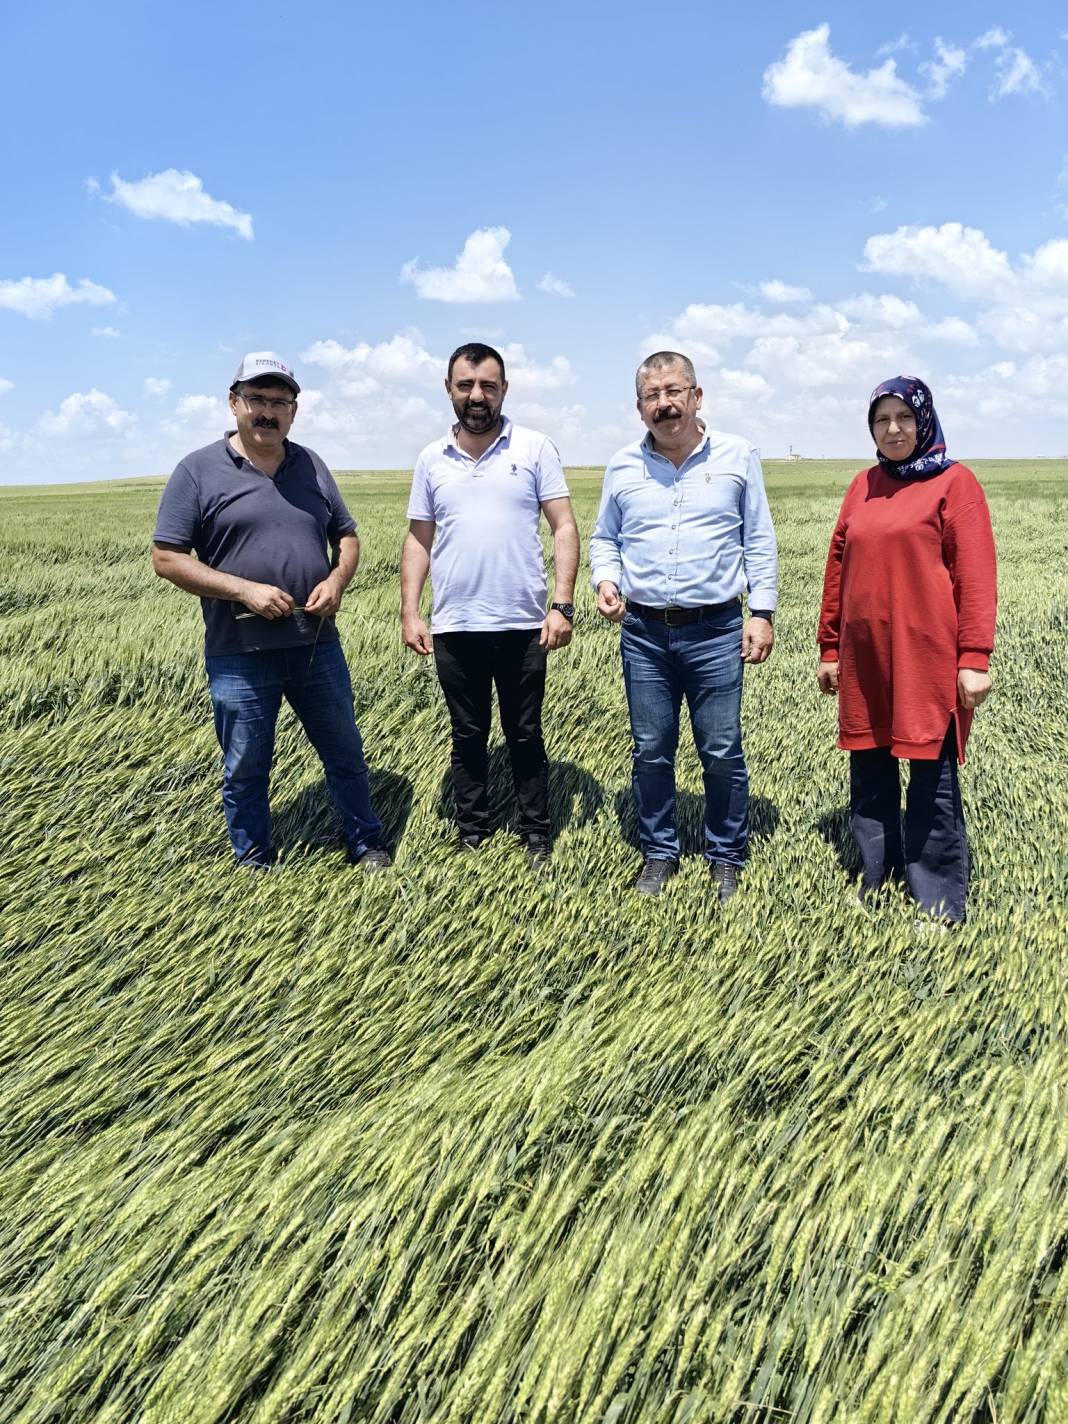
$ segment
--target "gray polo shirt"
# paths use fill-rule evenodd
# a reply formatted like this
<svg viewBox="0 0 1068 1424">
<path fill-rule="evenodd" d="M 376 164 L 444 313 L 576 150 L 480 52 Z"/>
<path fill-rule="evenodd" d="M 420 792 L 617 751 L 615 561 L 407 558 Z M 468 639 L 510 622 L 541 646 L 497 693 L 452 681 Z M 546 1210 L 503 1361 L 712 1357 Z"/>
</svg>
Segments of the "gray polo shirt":
<svg viewBox="0 0 1068 1424">
<path fill-rule="evenodd" d="M 357 529 L 330 472 L 317 454 L 287 439 L 284 460 L 272 480 L 232 448 L 228 436 L 184 457 L 168 480 L 159 507 L 153 542 L 193 550 L 208 567 L 257 582 L 271 584 L 289 593 L 298 607 L 331 570 L 329 546 Z M 338 638 L 333 621 L 297 614 L 276 620 L 237 616 L 248 612 L 241 604 L 214 598 L 201 598 L 207 656 L 285 648 Z"/>
</svg>

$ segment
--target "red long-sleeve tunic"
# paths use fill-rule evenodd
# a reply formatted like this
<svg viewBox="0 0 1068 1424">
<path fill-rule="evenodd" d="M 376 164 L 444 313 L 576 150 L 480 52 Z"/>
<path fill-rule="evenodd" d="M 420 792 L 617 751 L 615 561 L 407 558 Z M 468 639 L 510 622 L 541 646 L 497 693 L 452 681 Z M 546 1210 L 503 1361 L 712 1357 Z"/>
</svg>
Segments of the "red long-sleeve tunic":
<svg viewBox="0 0 1068 1424">
<path fill-rule="evenodd" d="M 958 755 L 962 763 L 973 714 L 959 705 L 955 680 L 960 667 L 986 671 L 994 640 L 996 609 L 996 557 L 988 509 L 981 486 L 970 468 L 958 463 L 934 477 L 896 480 L 878 465 L 857 474 L 845 494 L 827 558 L 818 636 L 822 660 L 839 662 L 839 748 L 852 751 L 887 746 L 896 758 L 937 759 L 951 717 L 956 719 Z"/>
</svg>

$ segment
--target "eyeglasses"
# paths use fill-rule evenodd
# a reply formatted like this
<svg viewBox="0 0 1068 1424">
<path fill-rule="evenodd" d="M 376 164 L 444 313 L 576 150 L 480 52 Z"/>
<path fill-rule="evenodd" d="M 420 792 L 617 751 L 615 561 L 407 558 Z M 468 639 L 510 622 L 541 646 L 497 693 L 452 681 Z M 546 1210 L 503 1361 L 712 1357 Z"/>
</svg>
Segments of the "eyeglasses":
<svg viewBox="0 0 1068 1424">
<path fill-rule="evenodd" d="M 296 400 L 285 398 L 269 398 L 258 395 L 250 395 L 240 392 L 241 397 L 252 411 L 261 411 L 269 409 L 273 412 L 283 412 L 296 405 Z"/>
<path fill-rule="evenodd" d="M 672 402 L 677 402 L 690 390 L 696 389 L 695 385 L 689 385 L 684 387 L 672 386 L 661 391 L 657 390 L 644 392 L 639 395 L 639 401 L 644 406 L 655 406 L 663 396 Z"/>
</svg>

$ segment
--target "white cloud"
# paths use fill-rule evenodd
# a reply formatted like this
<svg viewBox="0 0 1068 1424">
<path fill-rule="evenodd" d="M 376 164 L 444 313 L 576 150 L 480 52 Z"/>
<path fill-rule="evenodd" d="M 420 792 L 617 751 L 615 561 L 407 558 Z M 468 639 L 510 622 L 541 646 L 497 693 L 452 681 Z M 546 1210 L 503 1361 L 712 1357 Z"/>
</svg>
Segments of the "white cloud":
<svg viewBox="0 0 1068 1424">
<path fill-rule="evenodd" d="M 838 309 L 857 322 L 882 329 L 901 330 L 913 328 L 924 319 L 915 303 L 890 295 L 875 295 L 866 293 L 838 302 Z"/>
<path fill-rule="evenodd" d="M 175 408 L 175 416 L 179 422 L 222 428 L 226 424 L 231 423 L 229 405 L 219 396 L 205 394 L 187 394 L 179 399 Z"/>
<path fill-rule="evenodd" d="M 169 457 L 173 463 L 173 456 L 220 438 L 225 430 L 234 428 L 234 422 L 227 401 L 214 394 L 192 393 L 179 397 L 170 414 L 162 417 L 152 414 L 157 429 L 167 437 Z"/>
<path fill-rule="evenodd" d="M 37 427 L 43 434 L 51 436 L 80 435 L 102 431 L 120 434 L 131 429 L 137 422 L 137 416 L 124 410 L 107 394 L 93 388 L 87 393 L 74 392 L 62 401 L 57 411 L 47 413 L 41 417 Z"/>
<path fill-rule="evenodd" d="M 453 303 L 478 303 L 519 300 L 519 294 L 512 271 L 502 256 L 511 238 L 509 230 L 503 227 L 477 229 L 468 237 L 452 268 L 419 268 L 417 257 L 405 264 L 401 272 L 401 281 L 411 283 L 421 298 Z"/>
<path fill-rule="evenodd" d="M 171 379 L 166 378 L 146 377 L 144 383 L 144 395 L 151 397 L 158 398 L 169 392 L 172 387 Z"/>
<path fill-rule="evenodd" d="M 576 295 L 573 287 L 568 283 L 550 272 L 546 272 L 539 281 L 537 285 L 540 291 L 566 298 L 572 298 Z"/>
<path fill-rule="evenodd" d="M 417 328 L 410 328 L 375 346 L 363 341 L 349 349 L 332 339 L 318 341 L 301 353 L 301 361 L 319 367 L 333 377 L 342 391 L 353 397 L 370 396 L 388 386 L 411 384 L 434 387 L 443 383 L 447 359 L 432 355 L 426 348 L 422 334 Z"/>
<path fill-rule="evenodd" d="M 792 286 L 777 279 L 773 279 L 759 283 L 759 291 L 766 300 L 779 303 L 798 303 L 810 300 L 812 294 L 808 288 L 800 286 Z"/>
<path fill-rule="evenodd" d="M 947 44 L 938 36 L 935 41 L 937 60 L 920 65 L 921 72 L 925 74 L 930 82 L 930 97 L 937 100 L 946 96 L 950 79 L 963 75 L 967 66 L 967 54 L 965 49 Z"/>
<path fill-rule="evenodd" d="M 579 404 L 555 407 L 534 401 L 509 401 L 509 413 L 514 420 L 543 432 L 557 442 L 577 439 L 585 435 L 588 422 L 586 406 Z"/>
<path fill-rule="evenodd" d="M 578 378 L 566 356 L 561 355 L 553 356 L 547 365 L 539 365 L 531 360 L 523 346 L 515 342 L 501 347 L 511 394 L 523 396 L 528 392 L 555 390 L 573 385 Z"/>
<path fill-rule="evenodd" d="M 775 393 L 774 388 L 763 376 L 755 372 L 728 368 L 722 368 L 711 376 L 706 392 L 721 400 L 728 398 L 752 402 L 769 400 Z"/>
<path fill-rule="evenodd" d="M 803 32 L 790 42 L 784 58 L 768 66 L 763 77 L 763 96 L 771 105 L 814 108 L 826 119 L 839 121 L 849 127 L 872 123 L 891 128 L 921 125 L 926 121 L 921 95 L 897 75 L 895 59 L 888 57 L 882 65 L 865 73 L 855 72 L 829 49 L 830 25 L 825 23 L 815 29 Z"/>
<path fill-rule="evenodd" d="M 232 229 L 248 242 L 253 240 L 253 225 L 251 216 L 234 208 L 230 203 L 212 197 L 204 191 L 202 180 L 193 173 L 171 168 L 133 182 L 126 182 L 113 172 L 110 177 L 112 190 L 107 199 L 123 206 L 140 218 L 165 220 L 183 226 L 204 223 Z M 90 191 L 99 191 L 99 185 L 90 180 Z"/>
<path fill-rule="evenodd" d="M 1049 240 L 1038 248 L 1033 255 L 1024 258 L 1022 264 L 1023 273 L 1029 282 L 1044 289 L 1068 294 L 1068 239 L 1058 238 Z"/>
<path fill-rule="evenodd" d="M 378 343 L 363 341 L 349 348 L 334 340 L 318 340 L 300 354 L 301 365 L 317 370 L 322 386 L 301 391 L 295 438 L 316 448 L 335 468 L 411 468 L 421 446 L 442 435 L 454 417 L 443 386 L 448 356 L 431 352 L 420 330 L 410 328 Z M 512 416 L 569 442 L 565 458 L 576 459 L 575 450 L 590 440 L 583 405 L 562 398 L 579 380 L 568 356 L 558 353 L 543 361 L 519 342 L 499 345 L 510 383 L 505 409 Z M 487 333 L 480 329 L 474 336 L 483 339 Z"/>
<path fill-rule="evenodd" d="M 10 390 L 14 389 L 14 382 L 5 378 L 0 378 L 0 394 L 3 394 Z"/>
<path fill-rule="evenodd" d="M 101 327 L 93 327 L 91 333 L 93 337 L 102 338 L 115 339 L 119 338 L 121 334 L 117 329 L 112 326 L 105 326 Z"/>
<path fill-rule="evenodd" d="M 14 311 L 31 319 L 49 319 L 55 310 L 61 307 L 80 304 L 100 306 L 116 302 L 115 294 L 106 288 L 83 278 L 72 288 L 64 273 L 56 273 L 49 277 L 0 280 L 0 308 Z"/>
<path fill-rule="evenodd" d="M 990 90 L 990 97 L 993 102 L 1015 94 L 1028 95 L 1049 95 L 1049 88 L 1038 65 L 1025 51 L 1017 47 L 1004 49 L 997 58 L 995 69 L 995 81 Z"/>
<path fill-rule="evenodd" d="M 887 42 L 880 46 L 876 53 L 881 56 L 890 55 L 903 51 L 910 50 L 913 46 L 907 31 L 900 34 L 896 40 Z"/>
<path fill-rule="evenodd" d="M 726 305 L 692 303 L 673 320 L 669 333 L 647 338 L 641 345 L 646 352 L 655 349 L 658 341 L 667 349 L 682 349 L 689 355 L 694 342 L 722 346 L 734 340 L 765 335 L 799 335 L 843 331 L 850 325 L 843 315 L 828 305 L 817 304 L 800 314 L 777 312 L 769 314 L 740 303 Z"/>
<path fill-rule="evenodd" d="M 948 317 L 927 327 L 916 335 L 920 337 L 927 336 L 934 340 L 964 346 L 974 346 L 978 344 L 979 337 L 974 327 L 962 319 L 955 317 Z"/>
<path fill-rule="evenodd" d="M 874 235 L 867 240 L 860 270 L 936 280 L 962 295 L 992 298 L 1014 279 L 1006 253 L 992 247 L 982 230 L 964 227 L 960 223 L 948 222 L 939 227 L 901 226 L 894 233 Z"/>
<path fill-rule="evenodd" d="M 1000 27 L 996 26 L 987 30 L 974 41 L 974 47 L 981 50 L 993 48 L 1002 48 L 1008 45 L 1011 35 Z"/>
</svg>

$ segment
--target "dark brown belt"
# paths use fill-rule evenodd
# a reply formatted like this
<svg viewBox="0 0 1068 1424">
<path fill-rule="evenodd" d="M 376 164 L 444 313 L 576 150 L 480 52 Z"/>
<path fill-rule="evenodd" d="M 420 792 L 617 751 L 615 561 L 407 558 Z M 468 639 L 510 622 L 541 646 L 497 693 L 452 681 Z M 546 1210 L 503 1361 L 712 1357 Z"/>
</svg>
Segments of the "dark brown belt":
<svg viewBox="0 0 1068 1424">
<path fill-rule="evenodd" d="M 697 607 L 684 607 L 674 606 L 661 608 L 648 606 L 626 599 L 628 611 L 671 627 L 683 626 L 697 621 L 706 616 L 713 616 L 737 609 L 740 601 L 736 598 L 713 605 L 704 605 Z"/>
</svg>

